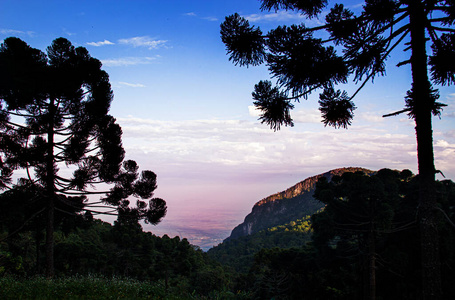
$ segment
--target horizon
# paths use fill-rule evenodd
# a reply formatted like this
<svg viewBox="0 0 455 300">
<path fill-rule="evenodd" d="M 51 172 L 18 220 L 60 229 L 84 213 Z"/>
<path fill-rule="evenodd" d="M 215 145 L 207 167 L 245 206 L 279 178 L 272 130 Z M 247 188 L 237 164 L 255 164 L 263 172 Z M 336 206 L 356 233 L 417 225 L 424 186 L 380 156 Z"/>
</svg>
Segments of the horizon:
<svg viewBox="0 0 455 300">
<path fill-rule="evenodd" d="M 126 159 L 135 159 L 142 170 L 150 169 L 158 175 L 158 187 L 154 195 L 167 201 L 168 214 L 158 226 L 145 225 L 144 229 L 158 235 L 180 236 L 205 249 L 225 239 L 234 227 L 241 223 L 255 203 L 268 196 L 285 190 L 309 177 L 342 167 L 360 167 L 376 170 L 383 168 L 417 171 L 416 142 L 413 122 L 405 115 L 385 118 L 381 115 L 401 110 L 404 105 L 404 98 L 410 87 L 410 71 L 408 66 L 397 68 L 395 64 L 406 59 L 406 54 L 398 48 L 387 61 L 387 75 L 367 84 L 354 100 L 357 108 L 353 122 L 348 130 L 323 127 L 317 103 L 318 93 L 312 93 L 308 100 L 297 103 L 292 115 L 296 126 L 275 132 L 257 120 L 259 114 L 253 107 L 251 95 L 255 83 L 270 77 L 265 66 L 246 68 L 233 65 L 229 60 L 219 34 L 219 27 L 226 16 L 237 12 L 265 31 L 278 25 L 302 22 L 315 25 L 319 20 L 308 20 L 297 14 L 289 12 L 260 12 L 260 1 L 231 1 L 227 2 L 197 1 L 117 1 L 110 3 L 102 1 L 48 1 L 44 2 L 3 0 L 0 22 L 0 41 L 10 36 L 19 37 L 32 47 L 44 51 L 56 37 L 65 37 L 75 45 L 87 48 L 91 56 L 100 60 L 109 76 L 114 94 L 110 112 L 122 127 Z M 435 165 L 449 179 L 455 179 L 455 91 L 449 87 L 439 87 L 440 101 L 449 105 L 442 110 L 441 118 L 433 117 Z M 351 82 L 343 87 L 351 96 L 357 87 Z M 354 12 L 363 1 L 349 1 Z"/>
</svg>

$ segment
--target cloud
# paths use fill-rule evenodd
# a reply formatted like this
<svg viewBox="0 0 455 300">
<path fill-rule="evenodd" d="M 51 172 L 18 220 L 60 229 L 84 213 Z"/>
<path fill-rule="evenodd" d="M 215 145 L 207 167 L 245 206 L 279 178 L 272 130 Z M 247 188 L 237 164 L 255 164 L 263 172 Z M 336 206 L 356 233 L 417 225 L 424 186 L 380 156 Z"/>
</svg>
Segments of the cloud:
<svg viewBox="0 0 455 300">
<path fill-rule="evenodd" d="M 192 12 L 187 13 L 183 14 L 185 16 L 194 17 L 198 17 L 203 20 L 214 21 L 218 21 L 219 19 L 215 17 L 211 16 L 205 17 L 199 17 L 196 13 Z"/>
<path fill-rule="evenodd" d="M 65 34 L 69 36 L 73 36 L 77 34 L 76 33 L 68 31 L 66 28 L 62 28 L 62 30 L 64 33 Z"/>
<path fill-rule="evenodd" d="M 449 130 L 443 133 L 444 136 L 451 139 L 455 139 L 455 130 L 451 129 L 453 130 Z"/>
<path fill-rule="evenodd" d="M 275 13 L 253 14 L 252 14 L 244 16 L 246 19 L 252 22 L 265 21 L 269 22 L 284 21 L 291 21 L 293 22 L 302 21 L 306 19 L 302 14 L 288 11 L 279 11 Z"/>
<path fill-rule="evenodd" d="M 130 45 L 134 47 L 146 47 L 151 50 L 154 49 L 161 48 L 159 47 L 164 47 L 167 42 L 167 40 L 157 40 L 152 38 L 148 36 L 141 36 L 139 37 L 135 37 L 124 39 L 119 39 L 118 42 L 120 44 Z"/>
<path fill-rule="evenodd" d="M 103 66 L 112 67 L 127 66 L 140 65 L 151 64 L 161 56 L 156 56 L 154 57 L 125 57 L 121 58 L 105 59 L 101 60 Z"/>
<path fill-rule="evenodd" d="M 164 163 L 172 162 L 175 166 L 190 166 L 200 171 L 205 168 L 209 174 L 215 169 L 226 169 L 235 168 L 236 172 L 251 172 L 258 167 L 281 173 L 292 173 L 299 169 L 315 167 L 327 169 L 349 165 L 355 165 L 379 168 L 385 167 L 401 169 L 415 167 L 415 140 L 410 127 L 410 134 L 392 134 L 382 130 L 360 128 L 347 130 L 336 130 L 322 127 L 316 131 L 303 131 L 303 125 L 296 129 L 286 128 L 278 132 L 271 131 L 267 126 L 254 122 L 234 120 L 156 121 L 132 118 L 118 119 L 124 131 L 125 146 L 127 144 L 127 152 L 131 151 L 140 156 L 148 156 Z M 263 176 L 267 171 L 262 171 L 262 174 L 251 174 L 252 178 Z M 320 122 L 316 118 L 310 122 Z"/>
<path fill-rule="evenodd" d="M 383 118 L 381 113 L 374 112 L 363 112 L 365 113 L 360 113 L 358 116 L 358 118 L 362 119 L 364 121 L 371 123 L 380 123 L 384 122 L 385 118 L 384 117 Z"/>
<path fill-rule="evenodd" d="M 435 165 L 438 170 L 443 170 L 441 171 L 446 174 L 444 175 L 448 175 L 448 171 L 452 169 L 455 164 L 455 144 L 450 144 L 448 141 L 440 139 L 442 140 L 436 140 L 434 145 L 434 149 L 437 154 L 435 157 Z"/>
<path fill-rule="evenodd" d="M 88 42 L 85 44 L 92 46 L 98 47 L 108 45 L 114 45 L 114 43 L 109 41 L 109 40 L 104 39 L 106 40 L 102 41 L 96 42 Z"/>
<path fill-rule="evenodd" d="M 258 117 L 262 114 L 261 110 L 257 108 L 253 105 L 249 105 L 251 106 L 248 106 L 249 115 L 253 117 Z"/>
<path fill-rule="evenodd" d="M 0 29 L 0 34 L 5 35 L 26 35 L 32 37 L 35 33 L 32 31 L 25 31 L 10 29 Z"/>
<path fill-rule="evenodd" d="M 257 121 L 241 120 L 221 120 L 215 119 L 167 121 L 133 117 L 117 118 L 123 130 L 123 142 L 128 159 L 135 159 L 142 168 L 153 170 L 158 175 L 159 185 L 156 195 L 168 201 L 169 214 L 163 223 L 151 229 L 155 233 L 179 234 L 190 238 L 195 244 L 208 246 L 227 236 L 229 232 L 251 209 L 252 205 L 263 197 L 281 191 L 306 178 L 338 167 L 355 166 L 377 170 L 384 167 L 401 170 L 407 168 L 417 173 L 416 146 L 413 124 L 401 124 L 398 120 L 367 126 L 354 125 L 348 130 L 328 128 L 320 124 L 307 124 L 296 123 L 295 127 L 275 132 Z M 455 144 L 448 138 L 435 139 L 435 164 L 449 178 L 454 178 L 453 166 L 455 162 Z M 212 205 L 220 212 L 232 212 L 236 217 L 221 215 L 214 219 L 223 223 L 213 223 L 214 218 L 204 218 L 207 205 Z M 317 122 L 317 109 L 298 110 L 295 119 L 301 119 L 300 114 L 313 117 L 298 122 Z M 203 229 L 212 227 L 219 229 L 212 232 L 195 232 L 193 228 Z M 387 127 L 392 123 L 392 127 L 399 124 L 401 129 L 399 133 Z M 212 222 L 205 227 L 197 220 Z M 255 115 L 254 107 L 250 106 L 250 114 Z M 217 232 L 223 236 L 214 236 Z M 200 239 L 208 239 L 206 243 Z"/>
<path fill-rule="evenodd" d="M 295 123 L 313 123 L 320 124 L 322 119 L 320 113 L 318 109 L 307 109 L 303 108 L 292 112 L 291 115 L 294 122 Z M 249 105 L 251 106 L 248 106 L 249 114 L 250 116 L 258 118 L 262 114 L 261 110 L 257 108 L 253 105 Z"/>
<path fill-rule="evenodd" d="M 141 88 L 145 87 L 145 85 L 138 83 L 132 83 L 122 82 L 118 82 L 119 85 L 124 86 L 135 88 Z"/>
<path fill-rule="evenodd" d="M 203 17 L 202 19 L 210 21 L 218 21 L 219 19 L 215 17 Z"/>
<path fill-rule="evenodd" d="M 308 19 L 303 15 L 297 12 L 286 11 L 282 11 L 267 13 L 253 14 L 242 16 L 246 19 L 251 22 L 266 23 L 282 23 L 286 24 L 288 23 L 297 24 L 304 23 L 307 27 L 312 27 L 324 25 L 324 23 L 320 20 L 324 20 L 325 16 L 323 14 L 320 19 L 316 18 Z"/>
<path fill-rule="evenodd" d="M 322 119 L 320 111 L 317 109 L 299 109 L 291 114 L 293 119 L 295 123 L 315 123 L 320 124 Z"/>
</svg>

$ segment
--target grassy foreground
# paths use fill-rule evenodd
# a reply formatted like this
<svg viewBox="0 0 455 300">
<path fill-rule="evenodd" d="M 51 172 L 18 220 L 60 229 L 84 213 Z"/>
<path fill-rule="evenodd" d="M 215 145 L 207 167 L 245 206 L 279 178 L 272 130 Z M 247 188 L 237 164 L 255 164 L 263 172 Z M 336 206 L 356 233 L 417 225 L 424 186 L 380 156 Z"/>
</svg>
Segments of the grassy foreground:
<svg viewBox="0 0 455 300">
<path fill-rule="evenodd" d="M 44 277 L 36 277 L 29 279 L 25 279 L 10 277 L 0 277 L 0 299 L 88 299 L 167 299 L 171 300 L 190 299 L 236 299 L 235 295 L 228 293 L 217 293 L 204 297 L 192 294 L 185 293 L 181 293 L 178 288 L 171 288 L 166 293 L 163 282 L 145 282 L 132 279 L 112 278 L 109 279 L 101 277 L 88 275 L 90 276 L 78 276 L 58 278 L 49 280 Z"/>
</svg>

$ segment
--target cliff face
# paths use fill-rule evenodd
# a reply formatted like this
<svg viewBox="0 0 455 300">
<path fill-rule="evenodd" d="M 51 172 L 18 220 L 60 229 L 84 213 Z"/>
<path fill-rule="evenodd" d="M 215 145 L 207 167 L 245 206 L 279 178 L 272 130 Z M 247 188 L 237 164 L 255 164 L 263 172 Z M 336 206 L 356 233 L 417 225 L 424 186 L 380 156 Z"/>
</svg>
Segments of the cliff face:
<svg viewBox="0 0 455 300">
<path fill-rule="evenodd" d="M 368 174 L 374 173 L 373 171 L 362 168 L 348 167 L 350 168 L 343 168 L 335 169 L 325 173 L 310 177 L 283 191 L 270 196 L 261 200 L 254 205 L 251 213 L 246 216 L 244 222 L 233 229 L 228 239 L 233 239 L 244 236 L 275 226 L 285 224 L 291 221 L 302 218 L 305 216 L 314 214 L 318 210 L 322 208 L 324 204 L 314 199 L 313 195 L 316 183 L 320 177 L 324 176 L 329 180 L 335 175 L 341 175 L 346 172 L 354 172 L 361 171 Z"/>
</svg>

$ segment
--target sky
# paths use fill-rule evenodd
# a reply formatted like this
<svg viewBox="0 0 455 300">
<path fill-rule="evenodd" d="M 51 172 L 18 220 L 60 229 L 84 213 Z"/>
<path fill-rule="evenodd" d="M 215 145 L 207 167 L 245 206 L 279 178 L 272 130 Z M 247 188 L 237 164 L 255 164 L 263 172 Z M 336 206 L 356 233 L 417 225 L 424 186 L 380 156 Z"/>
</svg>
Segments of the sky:
<svg viewBox="0 0 455 300">
<path fill-rule="evenodd" d="M 405 115 L 387 118 L 381 116 L 404 108 L 404 97 L 410 88 L 410 70 L 408 66 L 397 68 L 396 63 L 407 59 L 408 52 L 394 51 L 387 62 L 386 76 L 375 78 L 374 83 L 368 83 L 354 99 L 357 108 L 352 126 L 348 130 L 323 127 L 318 109 L 316 93 L 296 104 L 292 114 L 296 126 L 275 132 L 258 121 L 258 113 L 252 105 L 251 93 L 255 84 L 270 77 L 266 66 L 252 67 L 238 67 L 230 62 L 219 34 L 220 26 L 226 16 L 237 12 L 265 32 L 277 26 L 304 22 L 308 26 L 320 25 L 323 19 L 307 19 L 293 12 L 265 12 L 260 10 L 260 0 L 191 0 L 132 0 L 128 1 L 84 0 L 35 1 L 31 0 L 0 0 L 0 41 L 10 36 L 19 37 L 33 47 L 44 51 L 57 37 L 66 37 L 76 46 L 86 47 L 92 56 L 100 60 L 109 76 L 114 94 L 110 112 L 122 127 L 126 158 L 136 160 L 142 170 L 153 170 L 158 175 L 158 188 L 154 195 L 167 200 L 168 214 L 158 226 L 144 225 L 144 229 L 158 235 L 180 236 L 205 249 L 217 244 L 227 237 L 235 226 L 241 223 L 256 202 L 270 195 L 284 190 L 308 177 L 341 167 L 357 166 L 377 170 L 382 168 L 407 169 L 417 173 L 416 148 L 414 123 Z M 439 117 L 433 118 L 435 165 L 449 179 L 455 179 L 455 88 L 443 86 L 440 90 L 440 101 L 448 105 Z M 344 1 L 351 10 L 358 13 L 363 1 Z M 357 88 L 352 82 L 340 88 L 352 95 Z M 439 174 L 436 179 L 445 179 Z"/>
</svg>

